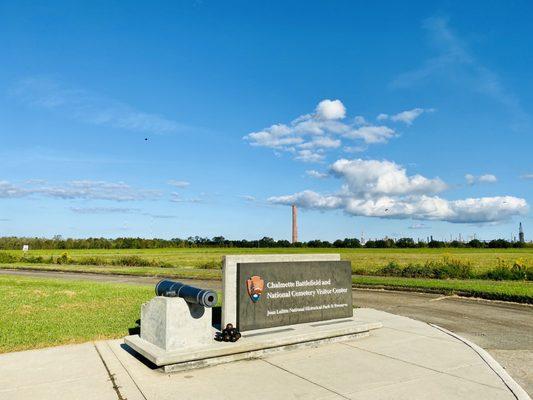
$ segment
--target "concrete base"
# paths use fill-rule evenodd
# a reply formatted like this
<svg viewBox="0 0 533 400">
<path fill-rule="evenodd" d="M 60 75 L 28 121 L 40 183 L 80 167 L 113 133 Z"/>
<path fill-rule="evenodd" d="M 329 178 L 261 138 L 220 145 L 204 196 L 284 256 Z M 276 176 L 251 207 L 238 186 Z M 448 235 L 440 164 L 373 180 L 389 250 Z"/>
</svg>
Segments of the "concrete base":
<svg viewBox="0 0 533 400">
<path fill-rule="evenodd" d="M 370 330 L 381 328 L 382 324 L 378 322 L 362 322 L 354 317 L 344 319 L 309 323 L 290 326 L 264 329 L 245 332 L 238 342 L 217 342 L 212 339 L 209 344 L 180 350 L 166 351 L 148 342 L 137 335 L 125 337 L 125 343 L 138 353 L 159 367 L 164 367 L 164 371 L 176 371 L 201 367 L 245 359 L 260 357 L 272 352 L 315 345 L 326 342 L 336 342 L 344 340 L 348 340 L 367 335 Z"/>
<path fill-rule="evenodd" d="M 141 308 L 141 324 L 140 337 L 144 341 L 159 348 L 163 351 L 182 350 L 192 347 L 206 345 L 211 343 L 214 336 L 215 330 L 212 326 L 212 310 L 196 304 L 191 304 L 182 299 L 176 297 L 172 298 L 159 296 L 154 298 L 148 302 L 143 304 Z"/>
</svg>

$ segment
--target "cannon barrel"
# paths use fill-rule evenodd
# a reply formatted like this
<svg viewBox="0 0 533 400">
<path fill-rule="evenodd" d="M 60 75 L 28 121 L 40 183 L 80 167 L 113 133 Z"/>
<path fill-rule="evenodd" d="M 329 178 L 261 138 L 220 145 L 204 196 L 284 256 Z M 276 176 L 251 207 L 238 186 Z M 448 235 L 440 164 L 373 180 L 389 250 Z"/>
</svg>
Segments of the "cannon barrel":
<svg viewBox="0 0 533 400">
<path fill-rule="evenodd" d="M 174 297 L 180 297 L 189 303 L 198 304 L 209 308 L 215 306 L 217 302 L 217 294 L 215 291 L 193 287 L 182 283 L 168 280 L 162 280 L 155 286 L 155 292 L 157 296 Z"/>
</svg>

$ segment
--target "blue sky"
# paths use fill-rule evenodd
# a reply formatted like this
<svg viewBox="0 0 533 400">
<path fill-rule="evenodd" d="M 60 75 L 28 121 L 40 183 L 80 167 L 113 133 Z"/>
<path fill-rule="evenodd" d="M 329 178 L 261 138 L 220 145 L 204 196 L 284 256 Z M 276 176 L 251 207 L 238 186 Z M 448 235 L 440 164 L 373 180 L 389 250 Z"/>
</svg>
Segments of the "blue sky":
<svg viewBox="0 0 533 400">
<path fill-rule="evenodd" d="M 0 235 L 87 237 L 94 236 L 188 237 L 192 235 L 255 239 L 267 235 L 281 240 L 290 238 L 290 203 L 300 205 L 300 240 L 352 237 L 428 237 L 473 236 L 485 239 L 516 236 L 518 221 L 533 232 L 530 207 L 533 202 L 533 61 L 531 16 L 533 5 L 525 1 L 492 2 L 483 6 L 461 2 L 359 3 L 349 1 L 267 2 L 70 2 L 0 1 L 0 158 Z"/>
</svg>

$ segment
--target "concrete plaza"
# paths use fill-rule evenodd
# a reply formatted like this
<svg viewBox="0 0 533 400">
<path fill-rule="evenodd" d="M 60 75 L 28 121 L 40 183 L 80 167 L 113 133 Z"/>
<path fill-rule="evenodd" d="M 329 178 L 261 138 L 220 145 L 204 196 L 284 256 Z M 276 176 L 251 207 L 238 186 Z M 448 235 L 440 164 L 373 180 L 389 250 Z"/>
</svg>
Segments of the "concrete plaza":
<svg viewBox="0 0 533 400">
<path fill-rule="evenodd" d="M 252 396 L 264 399 L 475 399 L 528 399 L 527 394 L 508 377 L 501 367 L 458 338 L 422 322 L 371 309 L 358 309 L 357 314 L 361 321 L 381 321 L 384 328 L 371 332 L 371 336 L 350 341 L 273 354 L 261 359 L 234 362 L 213 367 L 168 374 L 151 369 L 129 353 L 120 340 L 65 346 L 0 355 L 0 398 L 13 399 L 129 399 L 238 399 Z"/>
</svg>

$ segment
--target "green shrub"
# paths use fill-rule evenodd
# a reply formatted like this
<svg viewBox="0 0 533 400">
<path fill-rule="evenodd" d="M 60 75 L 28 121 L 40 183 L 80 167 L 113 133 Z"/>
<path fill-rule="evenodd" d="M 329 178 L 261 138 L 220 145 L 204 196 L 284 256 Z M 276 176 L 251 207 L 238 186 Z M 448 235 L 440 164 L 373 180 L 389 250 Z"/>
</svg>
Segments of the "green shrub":
<svg viewBox="0 0 533 400">
<path fill-rule="evenodd" d="M 522 260 L 516 260 L 512 265 L 500 259 L 497 266 L 493 269 L 488 271 L 481 276 L 486 279 L 497 280 L 533 280 L 533 267 L 529 267 L 525 265 Z"/>
<path fill-rule="evenodd" d="M 64 253 L 63 253 L 56 259 L 56 263 L 59 264 L 69 264 L 73 261 L 72 260 L 65 251 Z"/>
<path fill-rule="evenodd" d="M 391 276 L 402 276 L 403 268 L 397 263 L 393 261 L 392 261 L 384 267 L 379 270 L 378 271 L 378 275 Z"/>
<path fill-rule="evenodd" d="M 20 262 L 27 263 L 43 263 L 46 261 L 40 256 L 22 256 L 24 257 L 20 258 Z"/>
<path fill-rule="evenodd" d="M 435 263 L 433 267 L 434 271 L 434 277 L 438 279 L 467 279 L 473 277 L 472 267 L 470 263 L 455 259 L 452 259 L 448 257 L 444 257 L 442 261 Z"/>
<path fill-rule="evenodd" d="M 88 257 L 82 257 L 74 260 L 72 261 L 76 264 L 85 265 L 95 265 L 97 266 L 102 265 L 106 265 L 107 261 L 104 259 L 100 257 L 94 256 L 90 256 Z"/>
<path fill-rule="evenodd" d="M 154 264 L 153 260 L 152 262 L 139 256 L 133 255 L 129 255 L 131 256 L 123 256 L 113 260 L 111 264 L 118 266 L 137 266 L 146 267 L 154 265 Z"/>
<path fill-rule="evenodd" d="M 14 263 L 19 261 L 19 258 L 16 256 L 6 252 L 0 252 L 0 263 Z"/>
<path fill-rule="evenodd" d="M 377 275 L 388 276 L 406 277 L 411 278 L 424 278 L 447 279 L 465 279 L 473 277 L 472 266 L 468 263 L 444 257 L 442 261 L 428 262 L 423 265 L 411 263 L 406 266 L 402 266 L 395 262 L 391 262 L 387 265 L 377 271 Z"/>
<path fill-rule="evenodd" d="M 416 278 L 433 278 L 435 274 L 435 268 L 429 263 L 423 265 L 415 264 L 409 264 L 403 268 L 401 276 L 405 277 Z"/>
</svg>

